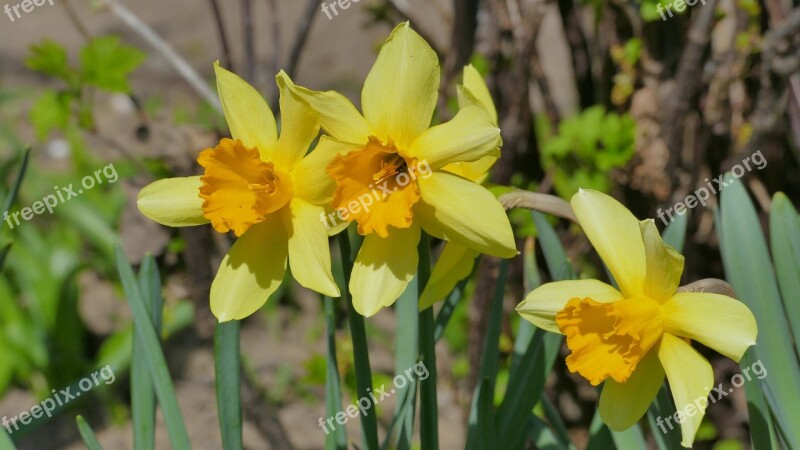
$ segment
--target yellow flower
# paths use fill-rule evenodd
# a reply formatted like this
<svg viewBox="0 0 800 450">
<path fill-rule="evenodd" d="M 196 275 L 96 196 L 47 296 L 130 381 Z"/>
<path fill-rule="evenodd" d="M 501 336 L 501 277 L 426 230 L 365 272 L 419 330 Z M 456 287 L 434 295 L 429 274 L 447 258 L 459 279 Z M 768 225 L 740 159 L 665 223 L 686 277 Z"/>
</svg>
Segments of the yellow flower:
<svg viewBox="0 0 800 450">
<path fill-rule="evenodd" d="M 569 371 L 578 373 L 595 385 L 605 382 L 600 399 L 600 415 L 612 430 L 626 430 L 643 416 L 662 384 L 666 373 L 677 409 L 681 413 L 682 446 L 690 447 L 703 417 L 714 378 L 711 366 L 689 343 L 694 340 L 738 362 L 748 347 L 755 344 L 757 331 L 755 317 L 744 304 L 730 297 L 713 293 L 677 292 L 684 263 L 684 257 L 663 242 L 652 219 L 640 222 L 623 206 L 611 197 L 595 191 L 581 190 L 571 200 L 572 207 L 583 229 L 619 286 L 620 290 L 596 280 L 576 280 L 547 283 L 531 292 L 517 308 L 522 317 L 543 329 L 565 335 L 571 353 L 566 360 Z"/>
<path fill-rule="evenodd" d="M 318 181 L 325 176 L 325 168 L 342 147 L 323 139 L 307 157 L 306 152 L 319 132 L 319 121 L 313 110 L 287 88 L 287 77 L 283 72 L 276 77 L 280 90 L 281 132 L 278 138 L 275 117 L 263 97 L 242 79 L 214 63 L 218 92 L 233 139 L 222 139 L 216 147 L 202 151 L 197 161 L 205 170 L 202 176 L 159 180 L 143 188 L 139 194 L 138 207 L 145 216 L 167 226 L 191 226 L 209 223 L 221 234 L 232 230 L 238 238 L 224 259 L 212 284 L 210 296 L 211 310 L 220 322 L 244 318 L 259 309 L 276 290 L 284 277 L 288 260 L 294 278 L 304 286 L 329 296 L 341 295 L 332 277 L 327 228 L 319 218 L 325 214 L 324 205 L 331 199 L 326 184 Z"/>
<path fill-rule="evenodd" d="M 334 210 L 347 212 L 343 220 L 358 222 L 358 232 L 366 236 L 355 263 L 349 287 L 356 310 L 366 316 L 371 316 L 397 299 L 415 275 L 418 263 L 417 247 L 422 229 L 438 238 L 459 243 L 476 251 L 503 257 L 511 257 L 517 254 L 509 221 L 502 207 L 490 192 L 478 184 L 444 169 L 452 163 L 477 161 L 487 156 L 498 157 L 499 131 L 486 109 L 473 105 L 465 107 L 449 122 L 431 127 L 430 123 L 437 103 L 440 71 L 436 54 L 420 36 L 404 23 L 397 26 L 385 43 L 364 84 L 361 101 L 363 115 L 343 96 L 335 92 L 316 92 L 295 85 L 292 89 L 317 111 L 323 129 L 337 142 L 350 148 L 349 152 L 337 157 L 329 166 Z"/>
<path fill-rule="evenodd" d="M 419 298 L 419 309 L 424 310 L 446 297 L 454 288 L 458 282 L 469 276 L 480 253 L 466 246 L 449 240 L 445 245 L 431 273 L 430 278 Z M 479 106 L 488 112 L 494 125 L 498 125 L 498 118 L 495 106 L 487 86 L 480 74 L 471 64 L 464 67 L 463 84 L 457 87 L 459 108 L 463 109 L 470 106 Z M 481 184 L 485 181 L 489 174 L 489 170 L 497 160 L 498 156 L 490 155 L 473 162 L 457 162 L 449 164 L 442 169 Z"/>
</svg>

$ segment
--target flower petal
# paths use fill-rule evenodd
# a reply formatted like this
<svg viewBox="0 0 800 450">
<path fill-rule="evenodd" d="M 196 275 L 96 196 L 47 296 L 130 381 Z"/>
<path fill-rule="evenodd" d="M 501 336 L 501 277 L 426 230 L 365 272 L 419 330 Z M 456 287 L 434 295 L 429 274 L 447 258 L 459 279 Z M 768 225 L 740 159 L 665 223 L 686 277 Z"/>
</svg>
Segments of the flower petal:
<svg viewBox="0 0 800 450">
<path fill-rule="evenodd" d="M 674 400 L 680 424 L 682 436 L 682 446 L 689 448 L 692 444 L 697 431 L 702 421 L 708 401 L 708 396 L 714 381 L 713 371 L 708 361 L 687 342 L 666 332 L 662 337 L 658 350 L 658 357 L 666 373 Z"/>
<path fill-rule="evenodd" d="M 287 236 L 278 214 L 271 214 L 262 222 L 252 226 L 242 237 L 237 240 L 223 260 L 211 287 L 210 300 L 212 312 L 220 322 L 243 319 L 258 310 L 279 287 L 285 274 L 287 259 Z"/>
<path fill-rule="evenodd" d="M 633 298 L 643 294 L 646 265 L 645 250 L 639 223 L 632 213 L 612 197 L 597 191 L 582 189 L 572 197 L 571 204 L 581 226 L 592 244 L 613 276 L 626 298 Z"/>
<path fill-rule="evenodd" d="M 509 259 L 517 254 L 513 233 L 507 216 L 503 208 L 494 196 L 482 186 L 452 174 L 444 172 L 433 172 L 429 177 L 418 177 L 421 199 L 414 207 L 414 216 L 428 233 L 438 238 L 459 243 L 482 253 Z"/>
<path fill-rule="evenodd" d="M 280 168 L 291 170 L 303 157 L 308 151 L 311 144 L 318 136 L 320 127 L 317 113 L 288 87 L 288 76 L 282 71 L 275 77 L 280 91 L 281 127 L 280 136 L 272 153 L 272 161 Z"/>
<path fill-rule="evenodd" d="M 291 174 L 294 183 L 293 187 L 295 196 L 303 199 L 312 204 L 320 205 L 330 203 L 337 184 L 326 172 L 326 168 L 337 155 L 344 155 L 350 152 L 363 149 L 363 145 L 346 144 L 333 139 L 327 136 L 322 136 L 314 150 L 302 159 L 295 167 Z"/>
<path fill-rule="evenodd" d="M 489 114 L 482 108 L 475 106 L 469 106 L 460 110 L 453 119 L 446 123 L 429 128 L 417 137 L 408 150 L 408 155 L 417 158 L 421 161 L 425 161 L 435 170 L 452 163 L 476 161 L 486 156 L 499 157 L 500 131 L 491 121 Z"/>
<path fill-rule="evenodd" d="M 476 161 L 470 162 L 461 162 L 449 164 L 443 167 L 442 170 L 455 174 L 479 184 L 482 184 L 488 177 L 490 168 L 497 162 L 498 157 L 492 156 L 486 156 Z"/>
<path fill-rule="evenodd" d="M 555 321 L 556 314 L 564 308 L 567 302 L 573 298 L 588 298 L 601 303 L 608 303 L 624 299 L 621 293 L 612 286 L 598 280 L 589 279 L 585 280 L 572 280 L 558 281 L 544 284 L 530 292 L 526 297 L 516 308 L 517 312 L 525 319 L 542 329 L 557 333 L 561 332 Z"/>
<path fill-rule="evenodd" d="M 331 257 L 329 247 L 327 228 L 319 219 L 324 218 L 324 207 L 311 205 L 298 198 L 294 198 L 288 207 L 280 211 L 288 237 L 289 264 L 294 278 L 305 287 L 331 297 L 340 297 L 340 292 L 333 278 L 331 270 Z"/>
<path fill-rule="evenodd" d="M 623 431 L 634 425 L 647 411 L 649 406 L 657 394 L 664 381 L 665 372 L 659 361 L 657 351 L 650 351 L 639 363 L 630 378 L 624 383 L 618 383 L 609 377 L 604 383 L 599 403 L 599 410 L 601 418 L 613 431 Z"/>
<path fill-rule="evenodd" d="M 217 87 L 225 117 L 232 136 L 234 140 L 239 139 L 248 147 L 257 147 L 265 161 L 277 140 L 277 129 L 274 116 L 266 101 L 256 89 L 238 76 L 220 66 L 218 62 L 214 62 L 214 67 L 217 80 Z"/>
<path fill-rule="evenodd" d="M 143 215 L 161 224 L 173 227 L 192 226 L 205 224 L 210 222 L 204 217 L 202 208 L 203 199 L 199 197 L 199 191 L 202 184 L 198 175 L 193 177 L 161 179 L 146 186 L 138 193 L 137 206 Z"/>
<path fill-rule="evenodd" d="M 365 117 L 371 126 L 373 134 L 387 144 L 390 137 L 399 149 L 407 149 L 418 135 L 429 127 L 438 97 L 439 79 L 439 64 L 437 56 L 425 40 L 412 30 L 406 21 L 395 28 L 384 44 L 373 67 L 367 77 L 362 92 L 362 107 Z"/>
<path fill-rule="evenodd" d="M 318 114 L 322 129 L 332 137 L 339 141 L 354 144 L 366 144 L 371 133 L 368 123 L 352 103 L 343 95 L 335 91 L 314 91 L 294 84 L 287 75 L 284 80 L 287 87 L 309 104 Z"/>
<path fill-rule="evenodd" d="M 475 67 L 470 64 L 464 67 L 463 80 L 463 85 L 459 86 L 457 91 L 459 104 L 460 109 L 472 104 L 482 107 L 490 114 L 493 124 L 498 125 L 498 117 L 496 109 L 489 90 L 485 81 Z"/>
<path fill-rule="evenodd" d="M 364 240 L 354 265 L 349 286 L 356 311 L 367 317 L 374 315 L 383 308 L 391 305 L 396 301 L 416 274 L 418 259 L 417 246 L 421 235 L 419 226 L 414 226 L 404 229 L 393 229 L 387 238 L 382 238 L 374 233 L 367 235 Z"/>
<path fill-rule="evenodd" d="M 652 218 L 640 222 L 641 233 L 645 247 L 646 265 L 644 292 L 646 296 L 660 303 L 665 302 L 671 298 L 676 291 L 679 285 L 684 266 L 684 257 L 676 250 L 664 243 Z"/>
<path fill-rule="evenodd" d="M 430 278 L 419 299 L 419 311 L 426 309 L 446 297 L 455 288 L 456 284 L 468 276 L 472 271 L 479 253 L 465 246 L 450 241 L 445 243 L 444 247 L 431 273 Z"/>
<path fill-rule="evenodd" d="M 661 307 L 665 331 L 675 335 L 697 341 L 738 362 L 748 347 L 756 344 L 757 324 L 753 314 L 744 303 L 730 297 L 718 294 L 693 292 L 679 292 Z"/>
</svg>

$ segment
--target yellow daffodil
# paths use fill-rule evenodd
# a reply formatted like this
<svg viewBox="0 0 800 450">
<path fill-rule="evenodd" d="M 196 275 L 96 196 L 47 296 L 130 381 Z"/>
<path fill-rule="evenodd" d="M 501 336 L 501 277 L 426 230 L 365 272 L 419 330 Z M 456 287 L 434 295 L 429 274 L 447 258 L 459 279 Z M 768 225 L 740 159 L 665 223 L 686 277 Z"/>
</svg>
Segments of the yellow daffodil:
<svg viewBox="0 0 800 450">
<path fill-rule="evenodd" d="M 295 85 L 292 89 L 317 111 L 323 129 L 338 143 L 349 147 L 349 151 L 335 158 L 327 169 L 331 177 L 334 210 L 341 212 L 343 220 L 358 222 L 358 230 L 365 238 L 355 262 L 349 287 L 355 308 L 361 315 L 370 316 L 395 302 L 415 275 L 418 263 L 417 247 L 422 230 L 438 238 L 459 243 L 476 251 L 503 257 L 511 257 L 517 254 L 509 221 L 501 205 L 490 192 L 478 184 L 444 169 L 454 163 L 478 161 L 487 156 L 498 156 L 499 130 L 485 108 L 473 105 L 462 108 L 450 122 L 431 127 L 430 123 L 437 103 L 440 67 L 435 52 L 406 22 L 396 27 L 383 46 L 364 84 L 361 101 L 363 115 L 342 95 L 331 91 L 318 93 Z"/>
<path fill-rule="evenodd" d="M 458 242 L 450 241 L 445 243 L 444 247 L 433 269 L 429 280 L 420 296 L 418 309 L 423 310 L 446 297 L 454 288 L 458 282 L 469 276 L 480 253 Z M 480 74 L 471 64 L 464 68 L 462 85 L 457 86 L 458 101 L 460 109 L 472 106 L 479 106 L 488 112 L 494 125 L 498 125 L 498 118 L 495 106 L 489 91 L 488 87 Z M 455 162 L 443 167 L 443 170 L 459 175 L 476 183 L 481 184 L 488 178 L 489 170 L 497 160 L 497 156 L 490 155 L 473 162 Z"/>
<path fill-rule="evenodd" d="M 281 130 L 279 138 L 274 116 L 265 100 L 255 89 L 239 77 L 215 64 L 218 92 L 233 139 L 222 139 L 216 147 L 202 151 L 197 162 L 205 169 L 202 176 L 159 180 L 143 188 L 138 197 L 138 207 L 144 215 L 164 225 L 178 227 L 209 223 L 221 234 L 232 230 L 238 238 L 222 262 L 211 288 L 210 299 L 212 311 L 221 322 L 247 317 L 262 306 L 283 280 L 288 260 L 294 277 L 301 285 L 330 296 L 340 296 L 332 275 L 327 229 L 319 218 L 326 213 L 322 205 L 331 200 L 325 184 L 318 181 L 325 177 L 325 168 L 339 151 L 339 146 L 324 140 L 306 157 L 306 152 L 319 133 L 319 121 L 313 110 L 286 87 L 288 78 L 283 72 L 276 77 L 280 92 Z"/>
<path fill-rule="evenodd" d="M 728 296 L 710 293 L 677 291 L 684 264 L 684 257 L 663 242 L 652 219 L 640 222 L 623 206 L 611 197 L 595 191 L 581 190 L 570 201 L 581 226 L 619 286 L 620 290 L 596 280 L 578 280 L 547 283 L 531 292 L 516 309 L 523 317 L 542 329 L 564 334 L 571 353 L 566 360 L 569 371 L 578 373 L 595 386 L 605 382 L 600 399 L 600 416 L 612 430 L 624 430 L 635 424 L 644 414 L 661 386 L 666 375 L 677 409 L 681 414 L 682 445 L 690 448 L 703 417 L 714 378 L 710 364 L 689 342 L 694 340 L 738 362 L 748 347 L 755 344 L 757 331 L 755 317 L 744 304 Z"/>
</svg>

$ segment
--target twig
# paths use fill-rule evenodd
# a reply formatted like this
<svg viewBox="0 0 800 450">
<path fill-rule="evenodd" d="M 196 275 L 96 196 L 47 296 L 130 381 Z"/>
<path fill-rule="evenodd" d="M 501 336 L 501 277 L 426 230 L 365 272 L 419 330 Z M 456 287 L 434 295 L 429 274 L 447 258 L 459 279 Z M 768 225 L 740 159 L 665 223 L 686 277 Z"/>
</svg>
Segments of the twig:
<svg viewBox="0 0 800 450">
<path fill-rule="evenodd" d="M 254 33 L 252 18 L 252 0 L 241 0 L 242 8 L 242 27 L 245 56 L 245 77 L 250 83 L 254 83 L 255 71 L 255 56 Z"/>
<path fill-rule="evenodd" d="M 218 1 L 219 0 L 209 0 L 210 5 L 213 13 L 222 51 L 222 65 L 232 71 L 234 71 L 233 62 L 222 16 Z"/>
<path fill-rule="evenodd" d="M 314 19 L 316 16 L 316 10 L 319 0 L 309 0 L 299 25 L 298 30 L 293 43 L 286 69 L 287 74 L 291 77 L 295 76 L 298 65 Z"/>
<path fill-rule="evenodd" d="M 270 13 L 270 21 L 272 33 L 272 46 L 273 50 L 272 57 L 272 74 L 275 75 L 280 71 L 281 59 L 281 52 L 282 44 L 280 23 L 278 15 L 277 0 L 267 0 L 268 9 Z"/>
<path fill-rule="evenodd" d="M 112 13 L 139 35 L 169 62 L 176 70 L 200 96 L 217 110 L 221 112 L 221 105 L 216 95 L 206 83 L 204 79 L 193 69 L 190 64 L 152 29 L 128 9 L 116 0 L 99 0 L 110 9 Z"/>
<path fill-rule="evenodd" d="M 90 41 L 92 38 L 91 34 L 80 19 L 71 4 L 69 0 L 65 0 L 60 3 L 65 9 L 71 21 L 78 31 L 86 41 Z"/>
<path fill-rule="evenodd" d="M 579 225 L 577 217 L 574 214 L 569 203 L 559 197 L 542 193 L 538 193 L 522 190 L 514 190 L 497 198 L 506 210 L 514 208 L 524 208 L 539 211 L 569 220 Z"/>
</svg>

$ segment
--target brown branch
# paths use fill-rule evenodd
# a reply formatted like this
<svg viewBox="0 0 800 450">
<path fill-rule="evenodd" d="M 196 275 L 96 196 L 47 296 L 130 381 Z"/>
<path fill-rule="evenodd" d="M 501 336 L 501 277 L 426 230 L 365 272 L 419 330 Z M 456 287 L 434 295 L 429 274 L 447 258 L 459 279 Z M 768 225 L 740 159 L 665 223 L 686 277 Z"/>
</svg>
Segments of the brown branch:
<svg viewBox="0 0 800 450">
<path fill-rule="evenodd" d="M 316 10 L 319 0 L 309 0 L 299 25 L 297 31 L 292 47 L 286 69 L 287 74 L 291 77 L 295 76 L 298 65 L 309 34 L 310 34 L 311 26 L 316 16 Z"/>
<path fill-rule="evenodd" d="M 219 5 L 218 0 L 208 0 L 210 4 L 215 21 L 215 24 L 222 49 L 222 66 L 234 72 L 233 62 L 230 51 L 230 47 L 228 41 L 223 19 Z"/>
</svg>

